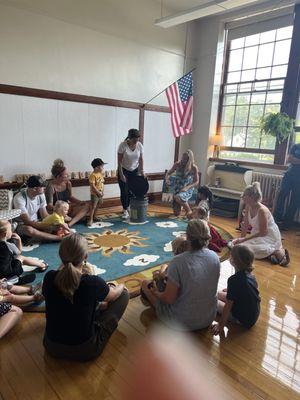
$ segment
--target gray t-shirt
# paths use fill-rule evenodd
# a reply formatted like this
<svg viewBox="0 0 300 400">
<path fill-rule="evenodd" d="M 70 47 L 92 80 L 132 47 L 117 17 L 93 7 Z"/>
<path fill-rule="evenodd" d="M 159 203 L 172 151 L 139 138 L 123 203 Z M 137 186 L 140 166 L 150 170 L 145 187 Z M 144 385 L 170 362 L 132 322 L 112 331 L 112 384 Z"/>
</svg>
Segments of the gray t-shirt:
<svg viewBox="0 0 300 400">
<path fill-rule="evenodd" d="M 168 279 L 179 288 L 179 295 L 173 304 L 169 305 L 158 300 L 156 304 L 156 309 L 158 317 L 166 324 L 172 326 L 179 324 L 179 329 L 190 330 L 195 330 L 207 327 L 212 323 L 216 315 L 217 307 L 217 288 L 220 272 L 220 263 L 219 258 L 214 251 L 203 249 L 198 251 L 188 251 L 174 257 L 169 266 L 167 272 Z"/>
</svg>

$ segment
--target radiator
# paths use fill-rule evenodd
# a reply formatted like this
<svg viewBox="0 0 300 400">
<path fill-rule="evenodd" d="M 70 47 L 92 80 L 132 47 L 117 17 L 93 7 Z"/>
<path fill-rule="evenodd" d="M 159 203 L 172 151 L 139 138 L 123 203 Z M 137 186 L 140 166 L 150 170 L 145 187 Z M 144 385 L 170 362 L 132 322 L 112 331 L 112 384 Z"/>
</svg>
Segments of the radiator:
<svg viewBox="0 0 300 400">
<path fill-rule="evenodd" d="M 274 210 L 281 183 L 282 179 L 282 175 L 271 174 L 253 171 L 252 182 L 259 181 L 261 187 L 263 199 L 263 203 L 269 207 L 273 212 Z M 297 212 L 295 216 L 295 222 L 300 222 L 300 212 Z M 289 203 L 289 198 L 287 198 L 285 204 L 285 210 Z"/>
</svg>

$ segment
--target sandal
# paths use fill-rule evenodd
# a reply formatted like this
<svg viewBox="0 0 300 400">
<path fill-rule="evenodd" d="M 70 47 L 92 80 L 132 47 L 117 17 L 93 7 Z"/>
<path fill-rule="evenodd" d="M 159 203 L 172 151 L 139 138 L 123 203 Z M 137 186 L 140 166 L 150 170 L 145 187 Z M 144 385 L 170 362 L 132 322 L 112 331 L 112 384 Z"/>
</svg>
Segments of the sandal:
<svg viewBox="0 0 300 400">
<path fill-rule="evenodd" d="M 270 260 L 271 264 L 275 265 L 279 264 L 279 262 L 277 258 L 273 253 L 270 257 Z"/>
<path fill-rule="evenodd" d="M 49 266 L 50 265 L 45 262 L 45 261 L 41 262 L 44 264 L 44 267 L 38 267 L 37 273 L 38 272 L 43 272 L 47 270 Z"/>
</svg>

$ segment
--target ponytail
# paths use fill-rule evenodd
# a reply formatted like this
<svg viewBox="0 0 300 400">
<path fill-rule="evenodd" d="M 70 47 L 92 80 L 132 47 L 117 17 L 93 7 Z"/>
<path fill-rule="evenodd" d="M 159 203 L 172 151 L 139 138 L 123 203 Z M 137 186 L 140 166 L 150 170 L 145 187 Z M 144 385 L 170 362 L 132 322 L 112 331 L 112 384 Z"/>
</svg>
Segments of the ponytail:
<svg viewBox="0 0 300 400">
<path fill-rule="evenodd" d="M 66 298 L 73 304 L 73 299 L 74 293 L 78 288 L 80 284 L 81 278 L 81 272 L 70 262 L 66 262 L 68 263 L 63 264 L 62 268 L 58 272 L 55 278 L 55 285 L 63 295 Z"/>
<path fill-rule="evenodd" d="M 87 258 L 88 247 L 86 239 L 82 236 L 76 233 L 74 233 L 65 237 L 61 242 L 59 250 L 59 254 L 63 264 L 61 268 L 58 272 L 56 276 L 54 281 L 56 286 L 63 295 L 65 297 L 73 303 L 73 297 L 75 292 L 78 288 L 80 284 L 82 274 L 80 268 L 82 264 Z"/>
</svg>

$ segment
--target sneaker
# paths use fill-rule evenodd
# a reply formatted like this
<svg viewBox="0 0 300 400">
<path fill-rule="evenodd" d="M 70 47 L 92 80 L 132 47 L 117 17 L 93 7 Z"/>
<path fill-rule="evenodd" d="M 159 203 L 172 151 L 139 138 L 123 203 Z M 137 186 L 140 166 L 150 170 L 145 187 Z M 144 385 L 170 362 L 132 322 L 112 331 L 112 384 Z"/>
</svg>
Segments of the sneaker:
<svg viewBox="0 0 300 400">
<path fill-rule="evenodd" d="M 130 216 L 128 211 L 126 210 L 124 210 L 122 216 L 123 219 L 128 219 Z"/>
</svg>

